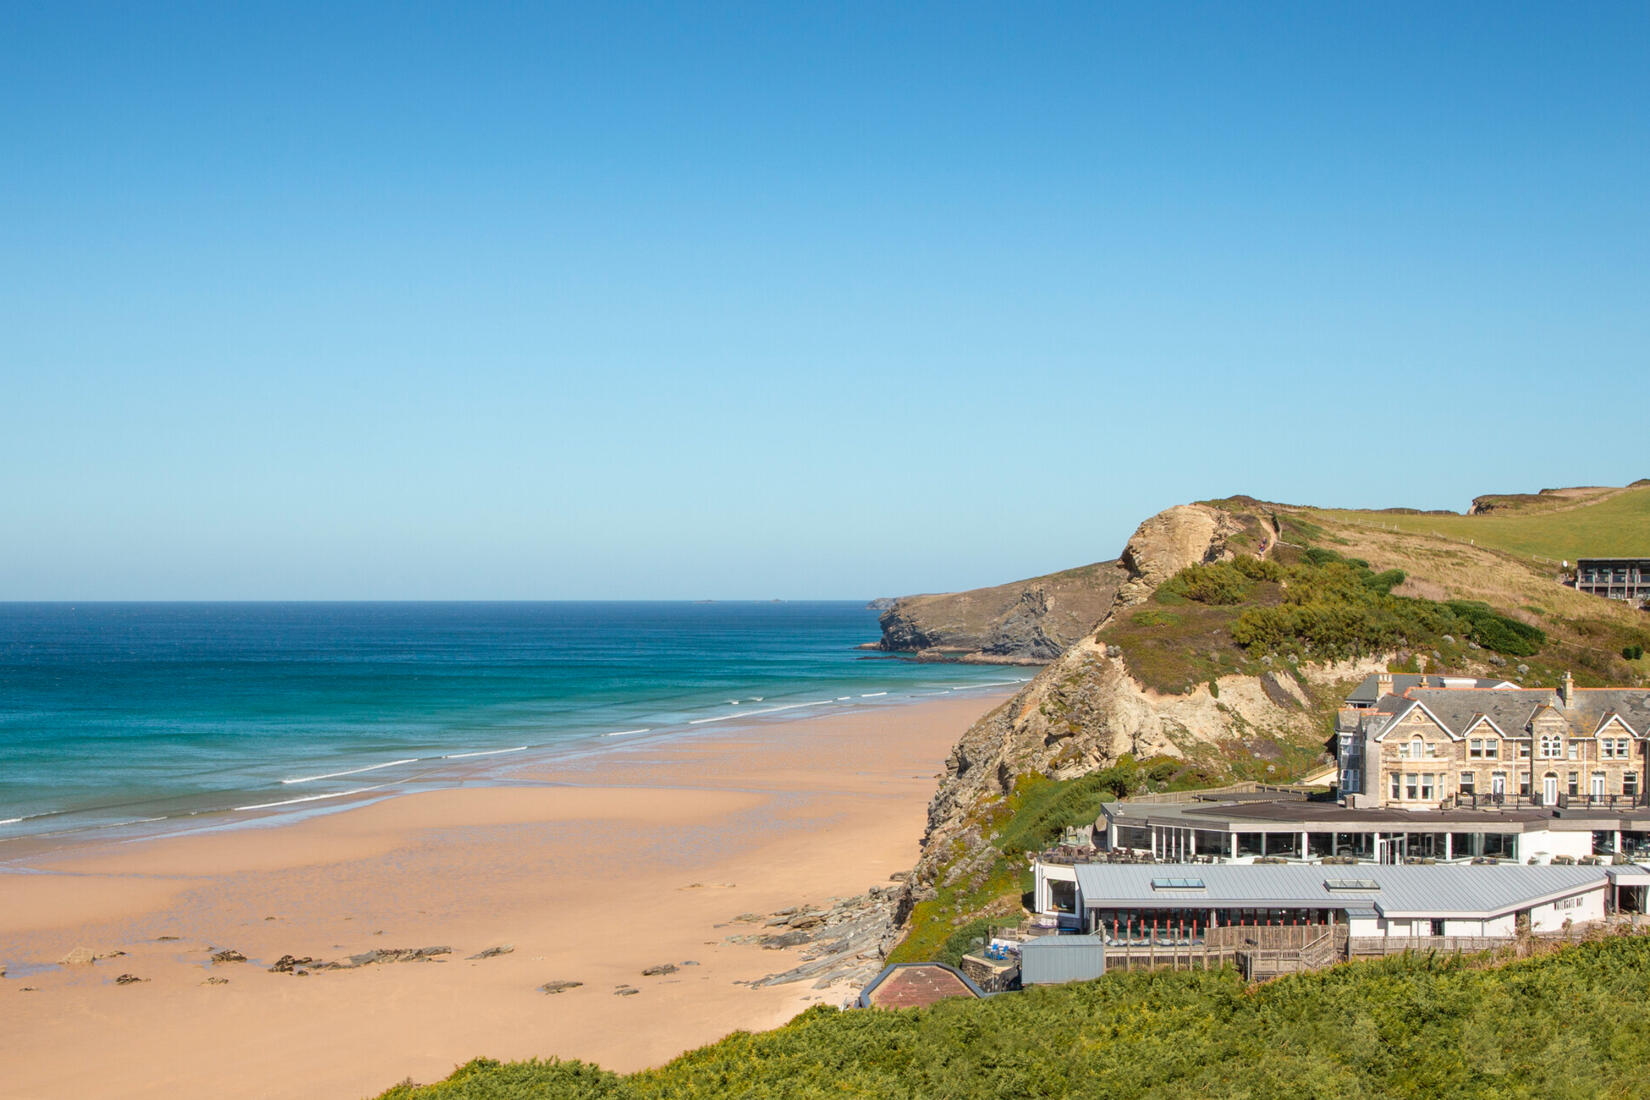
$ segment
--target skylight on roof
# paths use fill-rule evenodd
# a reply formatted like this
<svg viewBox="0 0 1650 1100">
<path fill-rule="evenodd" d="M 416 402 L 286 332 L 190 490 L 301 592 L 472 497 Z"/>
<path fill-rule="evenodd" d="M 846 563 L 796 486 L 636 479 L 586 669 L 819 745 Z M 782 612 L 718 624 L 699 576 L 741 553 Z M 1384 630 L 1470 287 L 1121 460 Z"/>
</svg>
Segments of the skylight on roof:
<svg viewBox="0 0 1650 1100">
<path fill-rule="evenodd" d="M 1331 890 L 1380 891 L 1378 882 L 1365 878 L 1337 878 L 1324 880 L 1324 889 Z"/>
<path fill-rule="evenodd" d="M 1155 878 L 1151 880 L 1151 887 L 1155 890 L 1169 889 L 1174 890 L 1201 890 L 1206 888 L 1203 880 L 1195 878 Z"/>
</svg>

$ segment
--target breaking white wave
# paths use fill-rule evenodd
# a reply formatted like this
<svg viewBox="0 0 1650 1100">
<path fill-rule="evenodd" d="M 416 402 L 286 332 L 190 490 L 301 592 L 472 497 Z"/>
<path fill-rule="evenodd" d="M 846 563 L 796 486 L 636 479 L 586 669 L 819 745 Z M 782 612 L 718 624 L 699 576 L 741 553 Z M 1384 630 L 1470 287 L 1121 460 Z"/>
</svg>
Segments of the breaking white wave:
<svg viewBox="0 0 1650 1100">
<path fill-rule="evenodd" d="M 748 718 L 749 717 L 829 704 L 838 700 L 826 699 L 744 712 L 737 714 L 725 715 L 689 720 L 688 725 L 696 725 Z"/>
<path fill-rule="evenodd" d="M 234 807 L 234 811 L 239 812 L 272 808 L 310 802 L 351 796 L 382 789 L 384 784 L 361 788 L 348 791 L 314 795 L 273 802 Z"/>
<path fill-rule="evenodd" d="M 283 785 L 299 784 L 363 773 L 406 764 L 418 762 L 419 758 L 406 758 L 354 769 L 303 777 L 287 778 L 280 781 Z"/>
</svg>

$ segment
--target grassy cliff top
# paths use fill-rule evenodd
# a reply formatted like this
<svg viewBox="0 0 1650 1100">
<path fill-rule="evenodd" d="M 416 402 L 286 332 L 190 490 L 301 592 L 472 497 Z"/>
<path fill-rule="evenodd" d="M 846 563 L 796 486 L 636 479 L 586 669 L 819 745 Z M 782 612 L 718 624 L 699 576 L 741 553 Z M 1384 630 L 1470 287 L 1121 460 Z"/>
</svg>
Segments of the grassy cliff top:
<svg viewBox="0 0 1650 1100">
<path fill-rule="evenodd" d="M 1314 660 L 1404 650 L 1425 670 L 1503 675 L 1532 685 L 1553 683 L 1568 669 L 1586 686 L 1629 685 L 1650 680 L 1650 658 L 1624 656 L 1623 649 L 1650 644 L 1650 615 L 1560 584 L 1556 555 L 1607 554 L 1633 546 L 1650 556 L 1650 483 L 1626 487 L 1546 491 L 1476 516 L 1352 511 L 1267 504 L 1246 497 L 1210 502 L 1220 507 L 1270 515 L 1281 536 L 1270 557 L 1289 573 L 1278 584 L 1265 577 L 1224 598 L 1189 598 L 1168 583 L 1145 604 L 1117 617 L 1100 630 L 1103 639 L 1121 646 L 1137 679 L 1156 690 L 1179 693 L 1215 675 L 1261 671 L 1263 655 Z M 1307 554 L 1330 553 L 1376 576 L 1402 578 L 1378 593 L 1302 586 Z M 1446 615 L 1462 616 L 1461 602 L 1484 604 L 1503 617 L 1541 632 L 1537 645 L 1508 648 L 1494 644 L 1502 629 L 1487 635 Z"/>
<path fill-rule="evenodd" d="M 1478 506 L 1490 509 L 1476 514 L 1405 513 L 1396 511 L 1302 510 L 1322 523 L 1367 526 L 1470 543 L 1526 557 L 1572 562 L 1581 557 L 1650 556 L 1650 483 L 1627 487 L 1556 490 L 1535 494 L 1480 497 Z"/>
</svg>

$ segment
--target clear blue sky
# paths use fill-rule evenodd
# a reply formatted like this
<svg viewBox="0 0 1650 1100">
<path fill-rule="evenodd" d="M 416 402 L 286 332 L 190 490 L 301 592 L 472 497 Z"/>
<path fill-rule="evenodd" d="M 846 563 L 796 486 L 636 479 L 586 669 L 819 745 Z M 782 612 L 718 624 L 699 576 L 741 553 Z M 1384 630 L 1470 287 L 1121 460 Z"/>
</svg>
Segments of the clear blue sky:
<svg viewBox="0 0 1650 1100">
<path fill-rule="evenodd" d="M 1175 502 L 1241 492 L 1293 502 L 1463 508 L 1475 493 L 1650 477 L 1644 399 L 1650 365 L 1650 5 L 1622 4 L 813 5 L 11 4 L 0 18 L 0 598 L 524 598 L 861 597 L 989 584 L 1115 555 L 1140 519 Z"/>
</svg>

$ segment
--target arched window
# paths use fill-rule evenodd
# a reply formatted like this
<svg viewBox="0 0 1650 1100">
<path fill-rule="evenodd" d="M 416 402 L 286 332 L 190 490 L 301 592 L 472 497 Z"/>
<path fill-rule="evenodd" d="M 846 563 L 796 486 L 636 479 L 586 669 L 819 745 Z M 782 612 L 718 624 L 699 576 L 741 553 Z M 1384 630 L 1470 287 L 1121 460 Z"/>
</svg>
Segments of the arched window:
<svg viewBox="0 0 1650 1100">
<path fill-rule="evenodd" d="M 1425 753 L 1425 742 L 1421 736 L 1417 735 L 1412 738 L 1409 747 L 1409 757 L 1412 759 L 1420 759 L 1424 757 Z"/>
<path fill-rule="evenodd" d="M 1556 734 L 1542 734 L 1540 740 L 1540 756 L 1549 759 L 1556 759 L 1562 755 L 1563 747 L 1563 740 L 1561 736 Z"/>
</svg>

